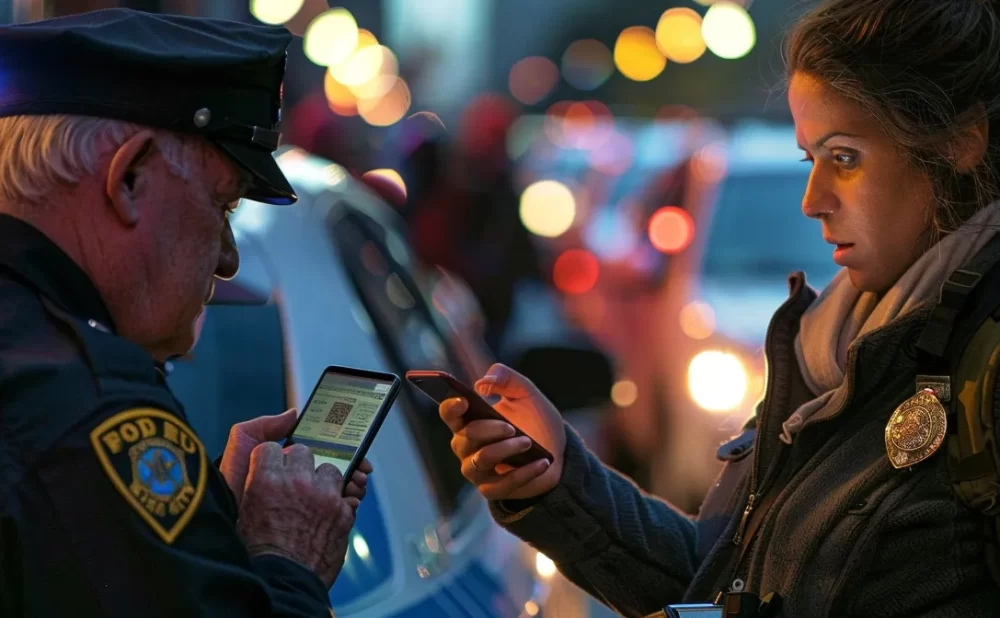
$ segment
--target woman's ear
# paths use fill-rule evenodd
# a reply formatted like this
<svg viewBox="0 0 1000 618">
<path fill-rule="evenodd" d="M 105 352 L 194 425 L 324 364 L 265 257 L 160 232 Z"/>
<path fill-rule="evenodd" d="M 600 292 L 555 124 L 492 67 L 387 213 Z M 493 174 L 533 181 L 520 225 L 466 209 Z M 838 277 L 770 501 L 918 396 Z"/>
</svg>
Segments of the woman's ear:
<svg viewBox="0 0 1000 618">
<path fill-rule="evenodd" d="M 949 146 L 951 158 L 956 171 L 963 173 L 969 173 L 982 162 L 987 152 L 989 137 L 989 121 L 984 104 L 978 102 L 961 115 L 962 128 Z"/>
<path fill-rule="evenodd" d="M 130 228 L 138 223 L 140 215 L 136 206 L 135 195 L 136 187 L 142 177 L 147 156 L 156 144 L 154 131 L 144 130 L 126 140 L 115 153 L 108 168 L 106 191 L 111 205 L 120 220 Z"/>
</svg>

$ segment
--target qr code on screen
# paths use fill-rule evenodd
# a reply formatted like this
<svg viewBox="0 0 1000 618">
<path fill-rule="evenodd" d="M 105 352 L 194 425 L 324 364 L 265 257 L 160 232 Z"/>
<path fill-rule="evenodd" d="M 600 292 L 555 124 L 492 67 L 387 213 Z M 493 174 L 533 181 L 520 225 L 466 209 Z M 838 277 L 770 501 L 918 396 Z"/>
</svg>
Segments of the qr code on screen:
<svg viewBox="0 0 1000 618">
<path fill-rule="evenodd" d="M 326 418 L 326 422 L 338 425 L 343 425 L 349 414 L 352 408 L 350 404 L 342 402 L 335 402 Z"/>
</svg>

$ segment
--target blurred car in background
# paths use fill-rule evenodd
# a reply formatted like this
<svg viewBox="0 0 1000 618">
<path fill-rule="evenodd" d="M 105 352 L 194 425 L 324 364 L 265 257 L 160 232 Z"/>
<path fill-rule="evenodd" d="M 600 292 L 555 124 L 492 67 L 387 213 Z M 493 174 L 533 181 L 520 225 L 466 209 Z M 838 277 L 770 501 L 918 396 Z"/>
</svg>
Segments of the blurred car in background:
<svg viewBox="0 0 1000 618">
<path fill-rule="evenodd" d="M 800 159 L 792 126 L 747 123 L 726 127 L 690 114 L 655 121 L 615 118 L 597 149 L 585 138 L 565 138 L 574 128 L 563 121 L 561 140 L 552 139 L 552 114 L 523 121 L 514 131 L 512 155 L 517 158 L 524 191 L 520 208 L 530 230 L 533 205 L 526 197 L 537 183 L 558 183 L 574 198 L 571 221 L 558 234 L 536 233 L 565 313 L 600 342 L 614 358 L 618 377 L 611 396 L 618 408 L 605 422 L 603 454 L 608 462 L 632 473 L 641 486 L 694 513 L 720 469 L 714 450 L 751 415 L 764 386 L 763 341 L 771 314 L 787 297 L 787 274 L 806 269 L 811 286 L 823 287 L 836 272 L 816 222 L 806 219 L 799 209 L 810 169 Z M 595 133 L 591 125 L 582 128 L 586 135 Z"/>
<path fill-rule="evenodd" d="M 303 405 L 322 369 L 333 364 L 404 373 L 410 369 L 442 369 L 471 384 L 468 355 L 458 349 L 430 299 L 431 283 L 403 240 L 396 213 L 340 167 L 293 148 L 280 151 L 277 160 L 301 198 L 295 206 L 276 207 L 245 201 L 231 219 L 241 252 L 241 271 L 233 281 L 219 283 L 215 294 L 225 304 L 207 306 L 199 342 L 190 355 L 171 364 L 168 383 L 188 411 L 189 419 L 214 457 L 221 453 L 233 423 Z M 368 455 L 376 468 L 350 540 L 346 563 L 329 595 L 338 617 L 448 617 L 589 616 L 592 601 L 558 574 L 552 562 L 494 524 L 483 499 L 463 478 L 450 447 L 451 433 L 439 419 L 436 408 L 406 384 Z"/>
</svg>

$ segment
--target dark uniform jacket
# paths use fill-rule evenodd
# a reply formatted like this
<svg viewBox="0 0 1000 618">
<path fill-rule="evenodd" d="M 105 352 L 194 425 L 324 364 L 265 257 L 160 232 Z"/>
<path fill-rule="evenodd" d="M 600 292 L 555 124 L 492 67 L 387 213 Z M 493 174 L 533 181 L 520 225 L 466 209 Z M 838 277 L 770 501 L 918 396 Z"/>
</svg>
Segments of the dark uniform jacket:
<svg viewBox="0 0 1000 618">
<path fill-rule="evenodd" d="M 152 358 L 145 351 L 114 334 L 114 326 L 92 282 L 72 260 L 36 229 L 10 216 L 0 215 L 0 618 L 65 616 L 154 617 L 330 616 L 327 591 L 315 573 L 281 556 L 250 557 L 235 528 L 237 510 L 233 495 L 188 424 L 184 410 L 169 391 Z"/>
<path fill-rule="evenodd" d="M 985 522 L 956 499 L 943 452 L 909 469 L 895 470 L 886 455 L 885 426 L 895 408 L 914 394 L 917 366 L 915 345 L 934 303 L 928 304 L 867 335 L 851 347 L 846 374 L 850 389 L 834 414 L 811 417 L 789 447 L 778 440 L 782 422 L 802 403 L 812 398 L 801 376 L 793 349 L 801 315 L 816 297 L 800 272 L 790 278 L 790 298 L 776 311 L 769 328 L 765 348 L 768 369 L 766 395 L 743 433 L 718 451 L 726 466 L 696 518 L 689 518 L 661 500 L 643 494 L 630 481 L 602 465 L 569 428 L 561 485 L 531 505 L 492 502 L 491 511 L 501 524 L 552 558 L 570 579 L 624 616 L 639 617 L 658 611 L 668 604 L 713 602 L 723 590 L 778 594 L 785 600 L 778 615 L 790 618 L 982 618 L 1000 616 L 1000 590 L 991 578 L 984 554 Z M 755 489 L 754 505 L 747 515 L 751 484 Z"/>
</svg>

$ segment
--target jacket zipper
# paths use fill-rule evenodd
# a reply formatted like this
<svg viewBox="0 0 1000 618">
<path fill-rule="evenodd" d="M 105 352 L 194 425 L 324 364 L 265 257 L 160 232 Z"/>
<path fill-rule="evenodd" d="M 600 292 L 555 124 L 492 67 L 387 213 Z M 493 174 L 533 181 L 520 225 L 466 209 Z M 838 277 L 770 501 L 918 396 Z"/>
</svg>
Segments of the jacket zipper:
<svg viewBox="0 0 1000 618">
<path fill-rule="evenodd" d="M 745 530 L 758 498 L 757 491 L 757 480 L 760 464 L 760 444 L 765 434 L 767 414 L 762 414 L 754 441 L 753 463 L 750 473 L 748 500 L 735 534 L 733 538 L 733 543 L 738 546 L 742 541 Z M 765 395 L 758 409 L 766 413 L 773 395 L 773 365 L 772 360 L 774 356 L 774 324 L 776 320 L 772 320 L 768 327 L 765 337 Z M 778 311 L 784 309 L 794 300 L 790 297 Z"/>
</svg>

